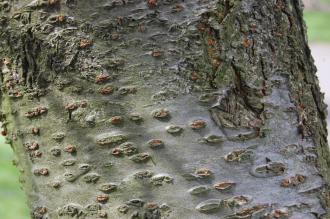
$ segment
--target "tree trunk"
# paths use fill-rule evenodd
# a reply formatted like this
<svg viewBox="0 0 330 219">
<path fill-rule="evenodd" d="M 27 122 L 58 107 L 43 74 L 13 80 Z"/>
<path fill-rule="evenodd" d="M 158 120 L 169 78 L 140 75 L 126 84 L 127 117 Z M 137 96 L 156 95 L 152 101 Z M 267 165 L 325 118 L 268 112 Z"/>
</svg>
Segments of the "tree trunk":
<svg viewBox="0 0 330 219">
<path fill-rule="evenodd" d="M 315 73 L 316 69 L 307 44 L 306 30 L 302 15 L 302 4 L 300 0 L 114 0 L 10 0 L 1 2 L 1 101 L 3 130 L 17 157 L 16 163 L 22 174 L 21 181 L 28 197 L 32 218 L 141 218 L 145 219 L 168 218 L 178 219 L 205 218 L 330 218 L 330 158 L 327 144 L 326 109 Z"/>
</svg>

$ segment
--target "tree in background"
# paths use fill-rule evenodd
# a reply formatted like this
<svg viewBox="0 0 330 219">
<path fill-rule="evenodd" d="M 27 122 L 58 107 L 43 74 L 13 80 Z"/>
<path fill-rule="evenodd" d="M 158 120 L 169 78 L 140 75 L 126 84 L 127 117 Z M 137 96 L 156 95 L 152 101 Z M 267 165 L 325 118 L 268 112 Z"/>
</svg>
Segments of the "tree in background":
<svg viewBox="0 0 330 219">
<path fill-rule="evenodd" d="M 315 74 L 316 70 L 306 40 L 305 26 L 302 17 L 302 3 L 297 0 L 225 0 L 221 1 L 207 0 L 178 1 L 172 0 L 94 0 L 40 0 L 20 1 L 1 1 L 1 100 L 3 131 L 13 148 L 18 159 L 16 163 L 22 174 L 21 181 L 28 197 L 32 218 L 220 218 L 330 218 L 330 196 L 329 192 L 330 172 L 330 158 L 327 144 L 326 109 Z"/>
</svg>

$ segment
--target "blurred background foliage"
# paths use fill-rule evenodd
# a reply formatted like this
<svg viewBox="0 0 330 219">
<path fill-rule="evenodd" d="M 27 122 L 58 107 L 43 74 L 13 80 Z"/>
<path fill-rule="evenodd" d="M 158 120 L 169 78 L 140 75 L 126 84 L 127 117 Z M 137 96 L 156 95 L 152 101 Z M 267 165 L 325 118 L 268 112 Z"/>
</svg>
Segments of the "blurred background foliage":
<svg viewBox="0 0 330 219">
<path fill-rule="evenodd" d="M 310 43 L 317 42 L 323 42 L 330 43 L 330 22 L 329 24 L 330 18 L 330 0 L 303 0 L 305 5 L 305 10 L 304 17 L 306 24 L 308 28 L 308 33 L 309 41 Z"/>
<path fill-rule="evenodd" d="M 24 193 L 21 188 L 18 180 L 19 172 L 15 166 L 13 166 L 12 162 L 14 155 L 9 145 L 5 144 L 4 138 L 0 136 L 0 219 L 29 219 L 29 212 L 26 205 L 26 198 Z M 305 6 L 305 19 L 308 29 L 309 42 L 312 43 L 330 43 L 330 0 L 304 0 Z"/>
<path fill-rule="evenodd" d="M 330 12 L 322 11 L 306 11 L 304 15 L 305 20 L 308 28 L 308 32 L 309 42 L 325 42 L 330 43 Z M 330 0 L 326 0 L 329 1 L 330 3 Z"/>
<path fill-rule="evenodd" d="M 5 143 L 5 139 L 2 137 L 0 137 L 0 219 L 29 219 L 29 212 L 26 205 L 26 198 L 24 193 L 22 190 L 18 179 L 19 173 L 18 169 L 14 166 L 12 161 L 14 157 L 13 152 L 10 146 Z"/>
</svg>

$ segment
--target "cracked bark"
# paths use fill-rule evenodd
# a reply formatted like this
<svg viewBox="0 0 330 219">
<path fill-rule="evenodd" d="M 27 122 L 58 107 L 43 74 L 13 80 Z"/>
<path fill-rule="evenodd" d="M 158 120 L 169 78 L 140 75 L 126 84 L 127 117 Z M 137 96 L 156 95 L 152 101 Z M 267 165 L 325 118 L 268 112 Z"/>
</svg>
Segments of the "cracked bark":
<svg viewBox="0 0 330 219">
<path fill-rule="evenodd" d="M 236 218 L 330 218 L 330 196 L 329 192 L 330 172 L 330 157 L 327 143 L 326 110 L 315 73 L 315 68 L 306 39 L 306 30 L 302 17 L 302 3 L 297 0 L 223 0 L 193 0 L 189 1 L 169 0 L 100 0 L 96 1 L 54 0 L 12 0 L 0 2 L 1 21 L 1 117 L 7 140 L 12 146 L 17 158 L 16 163 L 22 174 L 20 178 L 27 195 L 32 218 Z"/>
</svg>

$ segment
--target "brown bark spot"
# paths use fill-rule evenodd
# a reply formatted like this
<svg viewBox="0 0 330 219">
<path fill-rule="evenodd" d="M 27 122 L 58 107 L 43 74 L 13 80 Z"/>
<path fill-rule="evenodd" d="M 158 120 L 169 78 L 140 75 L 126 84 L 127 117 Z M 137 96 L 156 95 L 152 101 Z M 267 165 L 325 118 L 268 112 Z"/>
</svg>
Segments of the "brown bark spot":
<svg viewBox="0 0 330 219">
<path fill-rule="evenodd" d="M 214 186 L 214 188 L 220 191 L 222 191 L 230 189 L 234 186 L 235 186 L 236 183 L 232 182 L 218 182 L 220 183 L 216 183 Z"/>
<path fill-rule="evenodd" d="M 195 130 L 198 130 L 204 128 L 206 126 L 206 122 L 202 120 L 194 120 L 190 125 L 191 128 Z"/>
<path fill-rule="evenodd" d="M 150 148 L 155 149 L 161 147 L 165 146 L 164 145 L 164 142 L 162 140 L 158 139 L 153 139 L 149 141 L 148 144 L 150 147 Z"/>
<path fill-rule="evenodd" d="M 82 108 L 86 108 L 88 104 L 87 105 L 87 101 L 81 101 L 80 104 L 81 109 Z"/>
<path fill-rule="evenodd" d="M 145 205 L 147 210 L 151 210 L 151 211 L 156 209 L 159 208 L 159 207 L 157 203 L 149 202 L 151 203 L 146 203 L 146 205 Z"/>
<path fill-rule="evenodd" d="M 123 118 L 120 116 L 115 116 L 110 118 L 110 123 L 114 125 L 118 125 L 122 123 L 123 122 Z"/>
<path fill-rule="evenodd" d="M 290 215 L 289 214 L 286 210 L 282 209 L 277 209 L 272 212 L 272 216 L 275 218 L 286 218 Z"/>
<path fill-rule="evenodd" d="M 108 201 L 109 197 L 109 196 L 105 194 L 100 194 L 102 195 L 98 195 L 96 198 L 96 201 L 102 203 L 106 203 Z"/>
<path fill-rule="evenodd" d="M 197 170 L 196 169 L 195 174 L 203 178 L 209 177 L 213 174 L 212 173 L 209 169 L 203 168 Z"/>
<path fill-rule="evenodd" d="M 117 16 L 117 24 L 119 25 L 123 25 L 124 23 L 124 17 L 120 16 Z"/>
<path fill-rule="evenodd" d="M 47 213 L 47 211 L 48 211 L 46 207 L 37 207 L 34 211 L 35 214 L 43 215 Z"/>
<path fill-rule="evenodd" d="M 191 77 L 190 77 L 192 81 L 194 81 L 198 80 L 198 76 L 196 72 L 195 71 L 191 73 Z"/>
<path fill-rule="evenodd" d="M 81 39 L 79 45 L 80 48 L 82 49 L 86 48 L 92 44 L 92 42 L 90 40 L 86 39 Z"/>
<path fill-rule="evenodd" d="M 157 5 L 157 0 L 147 0 L 147 4 L 149 8 L 155 8 Z"/>
<path fill-rule="evenodd" d="M 34 158 L 38 157 L 39 159 L 42 155 L 42 152 L 38 151 L 33 151 L 30 153 L 30 157 Z"/>
<path fill-rule="evenodd" d="M 36 127 L 34 127 L 31 129 L 31 133 L 34 135 L 39 135 L 40 131 L 40 129 Z"/>
<path fill-rule="evenodd" d="M 30 118 L 38 116 L 43 114 L 47 112 L 49 110 L 45 107 L 38 107 L 33 110 L 29 111 L 26 113 L 25 114 L 26 117 Z"/>
<path fill-rule="evenodd" d="M 245 48 L 247 48 L 251 46 L 251 42 L 248 38 L 244 38 L 246 39 L 243 39 L 242 43 Z"/>
<path fill-rule="evenodd" d="M 34 174 L 36 175 L 40 175 L 45 176 L 49 175 L 49 170 L 46 168 L 40 168 L 42 169 L 38 169 L 34 170 Z"/>
<path fill-rule="evenodd" d="M 296 174 L 296 175 L 282 180 L 281 183 L 281 187 L 291 187 L 298 186 L 300 184 L 304 183 L 306 179 L 306 176 L 298 174 Z"/>
<path fill-rule="evenodd" d="M 99 87 L 98 92 L 103 95 L 107 95 L 113 93 L 114 89 L 114 88 L 109 86 L 105 86 L 105 87 L 100 88 Z"/>
<path fill-rule="evenodd" d="M 118 156 L 122 156 L 123 152 L 122 149 L 118 148 L 114 148 L 112 151 L 112 155 L 115 156 L 120 157 Z"/>
<path fill-rule="evenodd" d="M 216 45 L 216 41 L 213 39 L 208 39 L 207 43 L 209 46 L 213 46 Z"/>
<path fill-rule="evenodd" d="M 214 69 L 218 68 L 220 65 L 220 60 L 216 58 L 215 58 L 211 60 L 211 64 Z"/>
<path fill-rule="evenodd" d="M 118 32 L 112 32 L 111 34 L 111 38 L 112 40 L 116 40 L 119 39 L 120 35 Z"/>
<path fill-rule="evenodd" d="M 106 82 L 110 79 L 109 75 L 103 74 L 99 74 L 101 75 L 96 76 L 95 81 L 97 83 L 101 83 Z"/>
<path fill-rule="evenodd" d="M 76 147 L 70 144 L 68 145 L 64 148 L 64 151 L 71 154 L 76 152 Z"/>
<path fill-rule="evenodd" d="M 61 23 L 65 22 L 66 18 L 64 15 L 60 15 L 57 17 L 57 21 Z"/>
<path fill-rule="evenodd" d="M 39 144 L 35 142 L 31 143 L 29 143 L 25 144 L 25 147 L 29 150 L 37 150 L 39 148 Z"/>
<path fill-rule="evenodd" d="M 71 104 L 67 104 L 65 107 L 66 110 L 70 110 L 71 111 L 76 109 L 80 106 L 76 103 L 69 103 Z"/>
<path fill-rule="evenodd" d="M 60 3 L 60 0 L 48 0 L 48 5 L 52 6 L 56 5 Z"/>
<path fill-rule="evenodd" d="M 11 59 L 9 58 L 4 58 L 2 62 L 4 65 L 10 65 L 11 63 Z"/>
<path fill-rule="evenodd" d="M 155 51 L 152 51 L 151 55 L 156 58 L 158 58 L 162 56 L 162 52 L 158 50 L 153 50 Z"/>
<path fill-rule="evenodd" d="M 157 109 L 159 110 L 155 110 L 152 114 L 153 117 L 159 119 L 164 119 L 169 117 L 169 111 L 166 109 Z"/>
<path fill-rule="evenodd" d="M 236 216 L 239 216 L 243 218 L 248 217 L 254 215 L 252 214 L 268 207 L 268 205 L 258 205 L 248 208 L 246 208 L 236 213 Z"/>
</svg>

